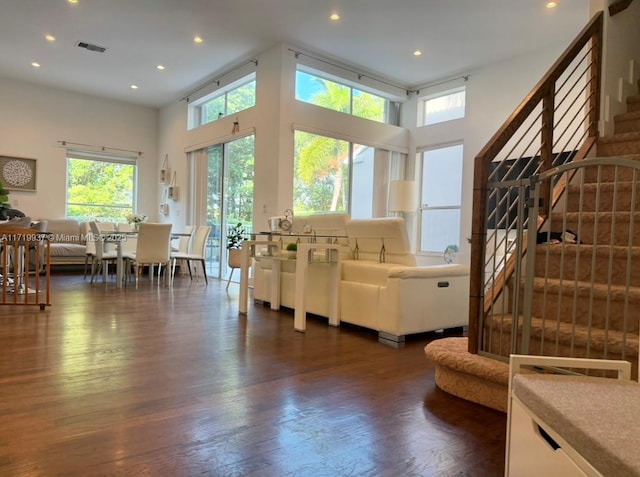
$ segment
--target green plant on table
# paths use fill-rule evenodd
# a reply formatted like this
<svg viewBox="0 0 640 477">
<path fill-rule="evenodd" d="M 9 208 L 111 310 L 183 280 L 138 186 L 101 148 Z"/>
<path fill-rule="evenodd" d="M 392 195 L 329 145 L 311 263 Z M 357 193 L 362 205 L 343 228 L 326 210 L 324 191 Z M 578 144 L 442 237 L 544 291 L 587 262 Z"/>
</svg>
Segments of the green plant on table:
<svg viewBox="0 0 640 477">
<path fill-rule="evenodd" d="M 297 243 L 293 242 L 287 244 L 286 249 L 288 251 L 297 251 Z"/>
<path fill-rule="evenodd" d="M 226 248 L 230 250 L 236 249 L 240 249 L 245 238 L 245 230 L 243 224 L 239 222 L 235 225 L 229 228 L 226 236 L 227 242 Z"/>
</svg>

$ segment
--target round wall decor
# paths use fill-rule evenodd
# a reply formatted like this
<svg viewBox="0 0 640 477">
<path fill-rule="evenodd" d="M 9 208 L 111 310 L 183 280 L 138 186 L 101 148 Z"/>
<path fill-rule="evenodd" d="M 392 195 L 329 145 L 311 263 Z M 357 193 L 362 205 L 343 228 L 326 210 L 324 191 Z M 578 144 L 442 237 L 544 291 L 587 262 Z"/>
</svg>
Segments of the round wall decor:
<svg viewBox="0 0 640 477">
<path fill-rule="evenodd" d="M 4 156 L 0 156 L 0 178 L 5 188 L 15 190 L 36 190 L 36 159 L 30 159 Z"/>
</svg>

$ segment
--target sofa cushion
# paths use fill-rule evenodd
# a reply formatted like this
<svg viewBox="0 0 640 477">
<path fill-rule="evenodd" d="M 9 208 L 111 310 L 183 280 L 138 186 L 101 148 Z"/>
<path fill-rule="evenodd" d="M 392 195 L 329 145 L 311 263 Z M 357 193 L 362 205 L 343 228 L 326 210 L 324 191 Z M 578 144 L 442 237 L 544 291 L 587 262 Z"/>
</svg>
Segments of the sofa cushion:
<svg viewBox="0 0 640 477">
<path fill-rule="evenodd" d="M 53 257 L 69 258 L 80 257 L 84 257 L 86 253 L 86 246 L 81 244 L 73 243 L 52 243 L 50 247 L 50 256 Z"/>
<path fill-rule="evenodd" d="M 41 219 L 43 220 L 47 220 L 47 232 L 50 234 L 52 243 L 74 243 L 84 245 L 85 241 L 83 235 L 82 225 L 78 221 L 71 219 Z"/>
</svg>

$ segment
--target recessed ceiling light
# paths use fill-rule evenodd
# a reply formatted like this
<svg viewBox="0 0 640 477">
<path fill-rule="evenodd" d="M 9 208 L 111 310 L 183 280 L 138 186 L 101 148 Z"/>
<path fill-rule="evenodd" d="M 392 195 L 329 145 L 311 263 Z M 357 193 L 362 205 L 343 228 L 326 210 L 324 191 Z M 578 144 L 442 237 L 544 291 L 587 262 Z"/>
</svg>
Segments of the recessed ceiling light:
<svg viewBox="0 0 640 477">
<path fill-rule="evenodd" d="M 165 66 L 160 64 L 155 67 L 159 70 L 165 70 Z"/>
<path fill-rule="evenodd" d="M 56 40 L 55 36 L 51 35 L 52 34 L 47 34 L 45 37 L 46 40 L 50 42 L 54 42 Z"/>
<path fill-rule="evenodd" d="M 40 64 L 36 62 L 32 62 L 31 65 L 31 66 L 35 68 L 39 68 L 41 66 Z"/>
<path fill-rule="evenodd" d="M 136 90 L 138 89 L 138 86 L 134 84 L 133 83 L 130 87 L 131 89 Z"/>
<path fill-rule="evenodd" d="M 334 12 L 334 13 L 331 14 L 330 17 L 331 20 L 336 21 L 340 19 L 340 15 L 339 14 Z"/>
<path fill-rule="evenodd" d="M 77 4 L 78 2 L 78 0 L 68 0 L 68 3 L 73 4 Z"/>
<path fill-rule="evenodd" d="M 197 44 L 199 44 L 203 42 L 203 40 L 200 36 L 196 36 L 193 38 L 193 42 Z"/>
<path fill-rule="evenodd" d="M 422 51 L 420 50 L 415 50 L 413 53 L 414 56 L 420 56 L 422 55 Z"/>
<path fill-rule="evenodd" d="M 557 2 L 555 1 L 550 1 L 546 3 L 546 8 L 550 8 L 548 9 L 555 8 L 557 6 Z"/>
</svg>

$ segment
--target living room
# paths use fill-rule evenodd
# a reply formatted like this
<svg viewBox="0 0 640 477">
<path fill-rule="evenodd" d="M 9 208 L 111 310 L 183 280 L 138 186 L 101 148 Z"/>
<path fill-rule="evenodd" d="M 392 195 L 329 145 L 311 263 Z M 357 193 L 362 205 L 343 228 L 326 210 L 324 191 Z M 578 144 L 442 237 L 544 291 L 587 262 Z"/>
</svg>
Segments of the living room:
<svg viewBox="0 0 640 477">
<path fill-rule="evenodd" d="M 42 327 L 25 339 L 32 348 L 63 349 L 57 359 L 38 352 L 31 356 L 14 344 L 9 348 L 21 360 L 49 361 L 58 387 L 66 378 L 69 383 L 63 406 L 73 406 L 73 393 L 80 398 L 82 412 L 62 414 L 57 406 L 50 415 L 62 430 L 42 434 L 54 438 L 55 448 L 71 455 L 78 467 L 62 464 L 51 456 L 55 450 L 31 436 L 24 445 L 37 444 L 37 465 L 51 472 L 94 473 L 112 471 L 123 461 L 126 470 L 167 475 L 187 475 L 207 471 L 216 475 L 274 475 L 290 473 L 317 475 L 318 468 L 332 475 L 399 475 L 399 469 L 421 475 L 494 475 L 501 444 L 502 415 L 465 403 L 448 404 L 433 386 L 421 383 L 431 370 L 422 352 L 425 341 L 409 342 L 403 351 L 377 347 L 376 339 L 358 329 L 337 330 L 312 320 L 308 334 L 294 334 L 286 312 L 281 324 L 277 314 L 255 306 L 246 320 L 237 318 L 235 287 L 228 296 L 215 285 L 204 291 L 201 282 L 185 280 L 171 290 L 120 295 L 108 286 L 86 287 L 81 277 L 53 273 L 60 291 L 47 317 L 59 321 L 45 343 L 38 340 Z M 136 212 L 148 214 L 151 221 L 172 222 L 176 228 L 202 220 L 194 203 L 195 178 L 187 157 L 193 152 L 248 134 L 255 135 L 254 229 L 265 227 L 269 218 L 292 206 L 294 130 L 299 127 L 398 152 L 405 158 L 398 177 L 418 180 L 421 153 L 434 146 L 461 141 L 465 142 L 458 263 L 470 262 L 466 241 L 470 228 L 473 157 L 525 95 L 589 17 L 587 6 L 564 33 L 566 39 L 522 55 L 468 68 L 412 90 L 402 103 L 400 126 L 377 123 L 296 101 L 293 92 L 300 45 L 280 42 L 235 63 L 248 64 L 257 77 L 256 106 L 191 130 L 188 126 L 190 100 L 235 67 L 207 72 L 195 89 L 187 88 L 160 106 L 147 106 L 20 80 L 0 74 L 0 116 L 3 120 L 2 155 L 38 159 L 36 191 L 11 191 L 11 204 L 36 218 L 63 218 L 66 214 L 66 164 L 69 147 L 127 151 L 137 157 Z M 347 382 L 370 393 L 388 384 L 397 389 L 372 401 L 387 419 L 402 418 L 387 436 L 383 419 L 375 422 L 372 441 L 397 440 L 380 462 L 334 428 L 342 419 L 354 435 L 367 436 L 361 428 L 372 416 L 346 405 L 344 414 L 324 415 L 334 402 L 313 399 L 298 407 L 300 396 L 323 394 L 340 398 Z M 418 126 L 416 122 L 424 97 L 452 86 L 466 87 L 465 118 L 438 126 Z M 220 413 L 224 421 L 249 419 L 242 426 L 259 428 L 255 436 L 207 419 L 202 409 L 224 402 L 242 401 L 244 393 L 265 397 Z M 145 380 L 143 369 L 156 359 L 148 374 L 161 377 L 143 383 L 149 387 L 137 401 L 135 386 L 128 388 L 121 407 L 108 405 L 123 388 L 109 389 L 111 380 Z M 443 263 L 442 251 L 420 252 L 417 247 L 419 224 L 416 212 L 405 215 L 419 264 Z M 166 187 L 157 179 L 166 162 L 180 194 L 170 202 L 167 216 L 159 211 Z M 174 432 L 163 441 L 163 421 L 177 400 L 189 410 L 173 415 L 190 430 Z M 304 431 L 295 427 L 314 423 L 301 417 L 313 414 L 313 406 L 322 407 L 311 448 L 304 446 Z M 35 313 L 4 309 L 3 321 L 11 325 L 15 316 L 27 324 L 40 321 Z M 7 455 L 26 472 L 25 453 L 15 443 Z M 454 435 L 448 450 L 415 442 Z M 337 462 L 322 466 L 330 458 L 335 442 L 347 443 Z M 383 411 L 403 395 L 410 404 L 387 415 Z M 116 368 L 135 355 L 138 369 L 120 373 Z M 175 458 L 181 435 L 190 443 L 184 459 Z M 42 383 L 28 389 L 56 400 L 55 393 Z M 94 373 L 90 360 L 99 360 L 100 378 L 79 379 L 74 370 L 89 377 Z M 269 447 L 276 440 L 278 451 L 267 457 L 250 446 Z M 10 393 L 16 392 L 30 370 L 23 365 Z M 137 418 L 147 405 L 153 409 L 150 427 Z M 104 394 L 98 399 L 83 386 L 98 386 L 104 380 Z M 195 374 L 210 376 L 205 379 L 174 379 L 170 376 L 189 375 L 191 365 Z M 281 417 L 246 411 L 277 407 Z M 479 465 L 456 465 L 456 455 L 479 461 Z M 356 465 L 347 455 L 356 449 L 366 454 Z M 234 359 L 208 353 L 207 347 L 228 351 Z M 369 383 L 357 382 L 358 369 L 374 377 Z M 371 367 L 361 353 L 384 356 Z M 251 374 L 249 386 L 235 387 L 245 371 Z M 323 422 L 330 422 L 332 439 L 323 439 Z M 28 426 L 18 419 L 6 428 L 17 431 Z M 224 453 L 206 454 L 224 439 Z M 266 366 L 244 368 L 244 360 L 270 364 Z M 102 421 L 109 431 L 95 433 L 95 421 Z M 408 449 L 396 463 L 392 454 L 402 451 L 404 438 Z M 122 455 L 122 460 L 105 456 L 106 448 Z M 277 405 L 268 399 L 275 389 L 280 391 Z M 178 329 L 195 316 L 184 336 Z M 195 393 L 174 393 L 174 388 L 196 389 Z M 152 466 L 144 457 L 147 451 L 157 459 Z M 271 427 L 273 434 L 264 441 L 260 434 Z M 161 455 L 164 444 L 171 449 L 164 462 Z M 110 419 L 108 414 L 125 415 L 128 420 Z M 227 365 L 209 368 L 208 359 Z M 121 330 L 127 334 L 120 342 L 113 338 Z M 190 361 L 188 354 L 198 349 L 197 361 Z M 433 424 L 424 432 L 415 422 Z M 213 324 L 205 320 L 213 314 L 221 318 Z M 116 354 L 113 364 L 100 356 Z M 4 369 L 8 375 L 16 362 L 10 361 Z M 149 317 L 158 317 L 161 330 L 153 331 L 157 324 Z M 332 65 L 338 61 L 313 53 Z M 279 355 L 279 347 L 296 351 Z M 122 322 L 133 317 L 140 326 Z M 282 424 L 292 432 L 274 431 Z M 147 348 L 140 336 L 151 336 Z M 18 342 L 20 331 L 7 338 Z M 218 436 L 199 450 L 198 444 Z M 91 457 L 94 448 L 100 448 L 99 457 Z M 225 379 L 213 385 L 219 372 Z M 307 457 L 294 463 L 296 453 Z M 271 459 L 280 460 L 280 466 L 267 463 Z M 252 420 L 270 419 L 259 426 Z M 314 365 L 325 372 L 314 375 Z M 341 69 L 335 66 L 329 68 L 334 75 Z M 177 365 L 169 369 L 172 355 Z M 174 354 L 162 352 L 166 345 Z M 293 378 L 286 373 L 297 368 Z M 442 458 L 440 465 L 429 463 Z"/>
</svg>

